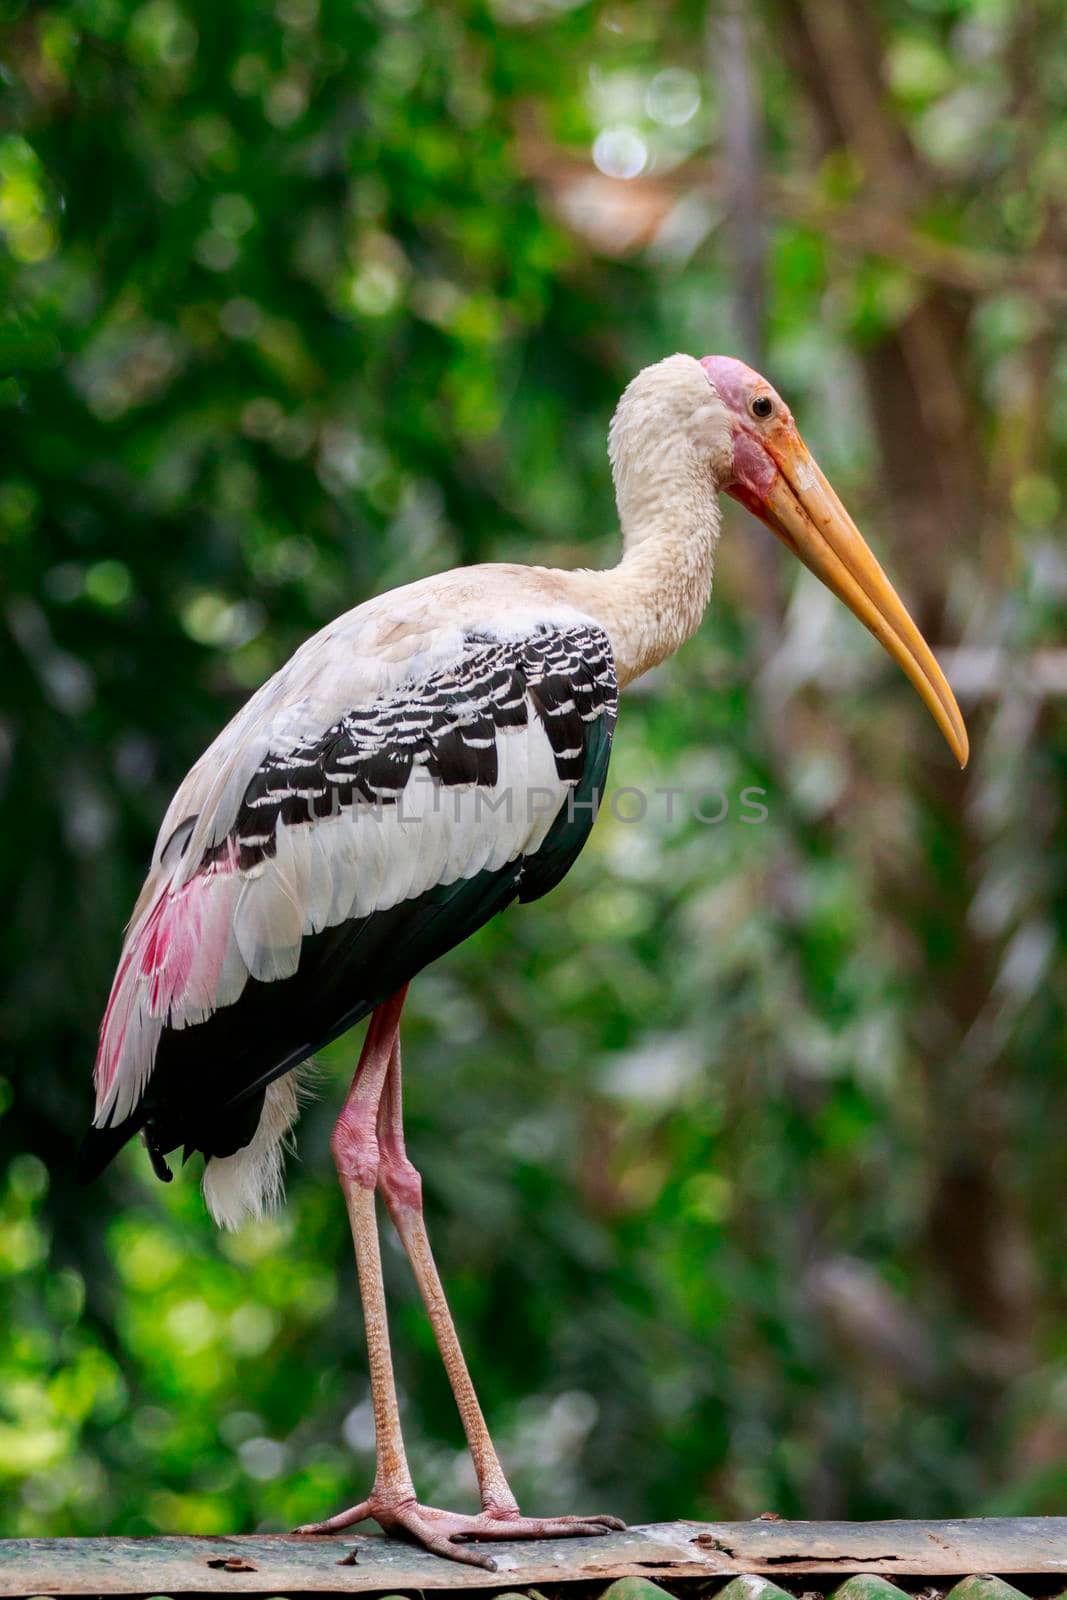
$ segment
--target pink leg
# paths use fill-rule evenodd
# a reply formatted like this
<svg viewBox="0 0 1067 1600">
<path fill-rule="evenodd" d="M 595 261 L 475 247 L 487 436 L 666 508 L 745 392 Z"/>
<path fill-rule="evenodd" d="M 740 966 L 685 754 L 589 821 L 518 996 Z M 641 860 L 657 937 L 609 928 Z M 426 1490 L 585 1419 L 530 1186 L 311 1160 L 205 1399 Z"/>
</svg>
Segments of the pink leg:
<svg viewBox="0 0 1067 1600">
<path fill-rule="evenodd" d="M 619 1519 L 604 1515 L 539 1518 L 521 1516 L 489 1433 L 462 1351 L 431 1248 L 423 1214 L 421 1177 L 407 1155 L 403 1131 L 400 1035 L 395 1040 L 379 1111 L 378 1132 L 380 1155 L 378 1185 L 408 1256 L 452 1387 L 476 1472 L 483 1512 L 482 1516 L 466 1520 L 470 1525 L 453 1533 L 452 1538 L 537 1538 L 600 1533 L 626 1526 Z"/>
<path fill-rule="evenodd" d="M 331 1139 L 331 1150 L 345 1197 L 353 1237 L 365 1325 L 376 1438 L 376 1476 L 370 1499 L 327 1522 L 303 1527 L 298 1532 L 331 1532 L 375 1514 L 372 1508 L 376 1503 L 415 1501 L 414 1489 L 404 1449 L 391 1355 L 375 1210 L 379 1160 L 376 1126 L 379 1108 L 406 990 L 388 1000 L 373 1013 L 354 1078 Z"/>
<path fill-rule="evenodd" d="M 407 1156 L 402 1123 L 400 1046 L 398 1037 L 393 1050 L 379 1112 L 378 1128 L 380 1157 L 378 1186 L 410 1261 L 453 1390 L 475 1469 L 484 1511 L 516 1516 L 519 1508 L 505 1476 L 483 1416 L 459 1341 L 430 1245 L 423 1214 L 421 1177 Z"/>
<path fill-rule="evenodd" d="M 602 1533 L 625 1525 L 611 1517 L 522 1518 L 503 1473 L 468 1374 L 430 1248 L 422 1213 L 421 1179 L 405 1154 L 401 1121 L 399 1024 L 406 988 L 374 1012 L 357 1070 L 330 1143 L 346 1200 L 354 1243 L 366 1331 L 378 1462 L 370 1496 L 359 1504 L 320 1523 L 306 1525 L 295 1531 L 306 1534 L 334 1533 L 372 1516 L 388 1532 L 403 1532 L 434 1553 L 495 1571 L 493 1558 L 456 1546 L 460 1540 L 529 1538 Z M 477 1473 L 484 1509 L 480 1516 L 466 1516 L 418 1504 L 404 1449 L 390 1348 L 374 1201 L 375 1187 L 380 1187 L 412 1264 L 458 1404 Z"/>
</svg>

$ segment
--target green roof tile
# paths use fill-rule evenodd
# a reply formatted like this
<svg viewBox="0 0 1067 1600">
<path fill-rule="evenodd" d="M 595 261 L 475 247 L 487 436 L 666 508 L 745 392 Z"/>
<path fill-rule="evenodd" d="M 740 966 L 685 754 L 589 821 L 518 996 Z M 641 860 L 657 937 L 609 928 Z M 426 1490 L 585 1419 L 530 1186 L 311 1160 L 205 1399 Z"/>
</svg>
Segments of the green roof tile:
<svg viewBox="0 0 1067 1600">
<path fill-rule="evenodd" d="M 852 1576 L 833 1590 L 833 1600 L 902 1600 L 902 1594 L 900 1589 L 883 1577 L 872 1574 L 858 1574 Z"/>
<path fill-rule="evenodd" d="M 657 1584 L 650 1580 L 640 1577 L 625 1577 L 612 1582 L 602 1593 L 600 1600 L 664 1600 L 665 1591 Z"/>
<path fill-rule="evenodd" d="M 1022 1592 L 1002 1579 L 990 1574 L 979 1574 L 967 1577 L 950 1589 L 947 1600 L 1027 1600 Z"/>
<path fill-rule="evenodd" d="M 757 1575 L 747 1574 L 733 1579 L 720 1591 L 714 1600 L 794 1600 L 785 1591 L 769 1579 Z"/>
</svg>

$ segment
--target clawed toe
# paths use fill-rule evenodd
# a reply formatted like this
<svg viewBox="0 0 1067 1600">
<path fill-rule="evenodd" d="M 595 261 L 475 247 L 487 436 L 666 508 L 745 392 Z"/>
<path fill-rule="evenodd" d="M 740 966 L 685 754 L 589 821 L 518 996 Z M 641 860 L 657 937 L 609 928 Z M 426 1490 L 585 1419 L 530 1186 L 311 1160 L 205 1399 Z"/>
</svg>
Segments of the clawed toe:
<svg viewBox="0 0 1067 1600">
<path fill-rule="evenodd" d="M 310 1536 L 321 1535 L 332 1535 L 377 1515 L 370 1501 L 364 1501 L 358 1505 L 322 1521 L 299 1526 L 293 1530 L 294 1535 Z"/>
<path fill-rule="evenodd" d="M 426 1550 L 443 1558 L 478 1567 L 491 1572 L 497 1571 L 497 1562 L 493 1557 L 475 1550 L 465 1544 L 466 1535 L 460 1534 L 445 1535 L 432 1533 L 415 1522 L 403 1524 L 405 1531 Z"/>
<path fill-rule="evenodd" d="M 619 1519 L 603 1515 L 535 1518 L 518 1516 L 506 1517 L 485 1514 L 471 1520 L 471 1525 L 452 1534 L 453 1541 L 484 1540 L 502 1541 L 597 1536 L 624 1529 L 626 1525 Z"/>
<path fill-rule="evenodd" d="M 491 1556 L 471 1548 L 473 1542 L 547 1539 L 603 1535 L 626 1528 L 620 1519 L 606 1515 L 545 1517 L 525 1517 L 515 1512 L 485 1511 L 475 1515 L 455 1513 L 410 1501 L 398 1503 L 382 1501 L 374 1497 L 323 1521 L 302 1526 L 294 1531 L 302 1535 L 332 1535 L 370 1517 L 377 1521 L 387 1534 L 406 1537 L 435 1555 L 494 1572 L 498 1566 Z"/>
</svg>

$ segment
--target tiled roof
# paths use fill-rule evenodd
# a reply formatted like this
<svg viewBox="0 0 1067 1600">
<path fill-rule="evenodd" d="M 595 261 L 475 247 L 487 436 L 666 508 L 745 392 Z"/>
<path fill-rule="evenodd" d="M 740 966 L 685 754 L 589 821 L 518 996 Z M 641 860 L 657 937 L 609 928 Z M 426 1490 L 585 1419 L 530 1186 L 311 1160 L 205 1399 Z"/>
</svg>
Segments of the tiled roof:
<svg viewBox="0 0 1067 1600">
<path fill-rule="evenodd" d="M 493 1600 L 1067 1600 L 1067 1518 L 1000 1518 L 928 1522 L 821 1523 L 788 1521 L 769 1515 L 748 1523 L 667 1523 L 627 1529 L 604 1537 L 492 1545 L 497 1571 L 453 1563 L 398 1541 L 347 1534 L 334 1539 L 261 1534 L 247 1536 L 12 1540 L 0 1543 L 0 1600 L 36 1595 L 175 1596 L 232 1594 L 250 1596 L 362 1595 L 397 1600 L 437 1590 L 459 1597 L 489 1592 Z"/>
</svg>

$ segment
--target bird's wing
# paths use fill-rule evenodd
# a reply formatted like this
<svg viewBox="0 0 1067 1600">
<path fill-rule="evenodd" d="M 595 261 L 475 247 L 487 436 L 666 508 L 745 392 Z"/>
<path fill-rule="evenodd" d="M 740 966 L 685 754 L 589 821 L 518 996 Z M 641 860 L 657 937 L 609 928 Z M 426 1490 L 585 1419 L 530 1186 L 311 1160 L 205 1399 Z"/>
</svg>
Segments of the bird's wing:
<svg viewBox="0 0 1067 1600">
<path fill-rule="evenodd" d="M 294 976 L 310 936 L 404 906 L 428 892 L 534 857 L 548 839 L 544 871 L 529 882 L 527 899 L 551 886 L 576 854 L 590 821 L 569 830 L 560 812 L 583 780 L 594 730 L 604 769 L 616 707 L 615 672 L 608 638 L 594 622 L 573 612 L 534 624 L 430 627 L 376 617 L 313 639 L 246 707 L 190 773 L 164 818 L 151 873 L 131 922 L 102 1027 L 96 1070 L 97 1129 L 128 1120 L 145 1092 L 163 1031 L 193 1027 L 239 1000 L 250 979 L 272 984 Z M 332 1035 L 323 1017 L 321 1039 Z"/>
</svg>

